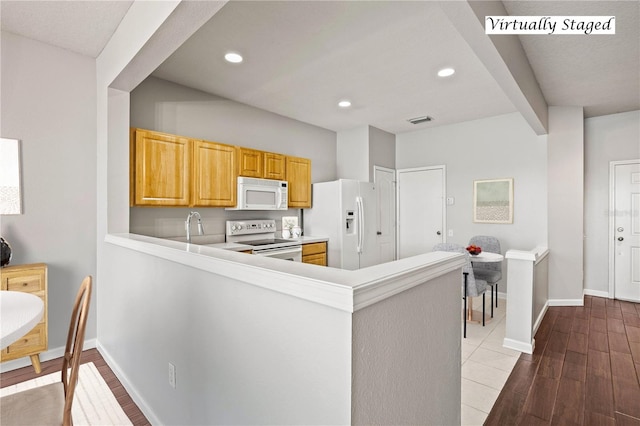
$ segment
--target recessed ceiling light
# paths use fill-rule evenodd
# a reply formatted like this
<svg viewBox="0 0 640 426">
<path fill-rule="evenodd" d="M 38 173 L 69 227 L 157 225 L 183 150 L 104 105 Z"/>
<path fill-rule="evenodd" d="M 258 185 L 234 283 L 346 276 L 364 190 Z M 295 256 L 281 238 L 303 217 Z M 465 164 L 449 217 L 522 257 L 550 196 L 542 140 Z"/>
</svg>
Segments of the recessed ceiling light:
<svg viewBox="0 0 640 426">
<path fill-rule="evenodd" d="M 243 57 L 239 54 L 234 52 L 230 52 L 225 54 L 225 60 L 232 63 L 240 63 L 243 61 Z"/>
<path fill-rule="evenodd" d="M 437 74 L 440 77 L 448 77 L 454 74 L 455 73 L 455 69 L 451 68 L 444 68 L 440 70 L 439 70 Z"/>
<path fill-rule="evenodd" d="M 340 107 L 343 108 L 347 108 L 351 106 L 351 102 L 348 100 L 343 100 L 338 103 L 339 108 Z"/>
</svg>

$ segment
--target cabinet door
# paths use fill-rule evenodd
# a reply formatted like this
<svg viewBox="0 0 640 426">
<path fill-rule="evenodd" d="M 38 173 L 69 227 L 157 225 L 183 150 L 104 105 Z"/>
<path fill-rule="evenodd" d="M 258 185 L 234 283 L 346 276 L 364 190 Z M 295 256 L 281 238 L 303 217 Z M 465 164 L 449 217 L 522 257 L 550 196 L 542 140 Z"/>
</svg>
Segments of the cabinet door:
<svg viewBox="0 0 640 426">
<path fill-rule="evenodd" d="M 190 173 L 191 141 L 187 138 L 156 132 L 137 129 L 133 133 L 135 137 L 134 157 L 135 161 L 135 172 L 134 205 L 173 206 L 188 206 L 190 199 Z"/>
<path fill-rule="evenodd" d="M 268 152 L 263 152 L 264 162 L 264 178 L 268 179 L 281 180 L 286 180 L 286 167 L 285 156 L 281 154 L 274 153 Z"/>
<path fill-rule="evenodd" d="M 296 208 L 311 208 L 311 162 L 309 159 L 294 157 L 286 157 L 286 179 L 289 183 L 288 190 L 288 206 Z"/>
<path fill-rule="evenodd" d="M 322 266 L 327 266 L 326 249 L 326 242 L 320 242 L 318 243 L 313 243 L 303 244 L 302 249 L 302 262 L 307 263 L 314 264 Z"/>
<path fill-rule="evenodd" d="M 238 148 L 239 164 L 239 168 L 238 172 L 240 176 L 262 178 L 263 176 L 264 167 L 263 152 L 261 151 L 245 148 Z"/>
<path fill-rule="evenodd" d="M 235 207 L 237 190 L 236 175 L 236 148 L 232 146 L 210 142 L 197 140 L 193 142 L 193 164 L 194 170 L 192 191 L 193 195 L 192 205 L 197 206 L 220 207 Z"/>
</svg>

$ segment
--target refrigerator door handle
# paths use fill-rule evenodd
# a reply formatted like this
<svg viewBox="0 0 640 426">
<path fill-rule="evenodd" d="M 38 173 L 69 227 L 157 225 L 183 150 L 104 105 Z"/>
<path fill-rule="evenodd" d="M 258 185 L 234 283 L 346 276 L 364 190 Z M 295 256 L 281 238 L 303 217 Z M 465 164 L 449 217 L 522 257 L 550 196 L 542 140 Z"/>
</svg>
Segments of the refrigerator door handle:
<svg viewBox="0 0 640 426">
<path fill-rule="evenodd" d="M 357 252 L 362 254 L 363 250 L 364 219 L 363 202 L 362 197 L 358 196 L 356 199 L 357 213 L 357 221 L 358 219 L 357 232 L 358 235 L 357 238 L 358 241 Z"/>
</svg>

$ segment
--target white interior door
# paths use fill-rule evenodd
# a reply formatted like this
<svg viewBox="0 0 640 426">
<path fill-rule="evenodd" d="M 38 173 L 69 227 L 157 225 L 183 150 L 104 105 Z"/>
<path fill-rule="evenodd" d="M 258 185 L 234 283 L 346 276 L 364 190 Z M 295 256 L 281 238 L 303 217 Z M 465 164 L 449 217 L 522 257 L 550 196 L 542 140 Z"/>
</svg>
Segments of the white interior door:
<svg viewBox="0 0 640 426">
<path fill-rule="evenodd" d="M 395 260 L 396 252 L 396 200 L 395 177 L 395 170 L 376 166 L 374 168 L 374 179 L 376 191 L 377 204 L 376 221 L 376 230 L 377 246 L 379 250 L 379 263 L 389 262 Z"/>
<path fill-rule="evenodd" d="M 398 258 L 404 258 L 432 251 L 434 245 L 444 241 L 444 231 L 446 227 L 445 218 L 445 166 L 429 167 L 397 170 L 398 216 L 397 226 L 398 238 Z"/>
<path fill-rule="evenodd" d="M 640 302 L 640 162 L 628 164 L 615 164 L 614 169 L 614 242 L 614 280 L 615 298 Z"/>
</svg>

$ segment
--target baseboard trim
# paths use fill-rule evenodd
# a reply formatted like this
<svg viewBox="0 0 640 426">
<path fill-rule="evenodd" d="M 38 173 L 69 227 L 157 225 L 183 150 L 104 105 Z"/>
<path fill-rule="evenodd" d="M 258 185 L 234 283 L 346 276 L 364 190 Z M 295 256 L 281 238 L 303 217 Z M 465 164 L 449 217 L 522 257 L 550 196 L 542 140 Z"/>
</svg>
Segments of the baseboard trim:
<svg viewBox="0 0 640 426">
<path fill-rule="evenodd" d="M 505 338 L 503 340 L 503 347 L 521 352 L 523 352 L 528 354 L 532 354 L 534 350 L 535 346 L 535 338 L 529 343 L 522 341 L 518 341 L 513 339 Z"/>
<path fill-rule="evenodd" d="M 119 366 L 104 347 L 98 342 L 96 347 L 107 364 L 116 376 L 129 395 L 148 420 L 153 425 L 158 424 L 163 424 L 157 417 L 144 398 L 139 393 L 135 387 L 131 383 L 127 375 L 123 373 Z"/>
<path fill-rule="evenodd" d="M 604 298 L 611 298 L 608 291 L 604 291 L 589 289 L 584 289 L 582 294 L 586 295 Z"/>
<path fill-rule="evenodd" d="M 548 309 L 549 305 L 549 301 L 547 301 L 544 305 L 534 324 L 532 331 L 532 336 L 536 336 L 535 335 Z"/>
<path fill-rule="evenodd" d="M 21 358 L 4 362 L 0 366 L 0 372 L 3 373 L 32 365 L 29 357 L 26 356 Z M 60 358 L 64 356 L 64 346 L 60 346 L 40 353 L 40 359 L 41 363 L 50 360 Z M 83 347 L 83 350 L 96 348 L 96 338 L 85 340 Z"/>
<path fill-rule="evenodd" d="M 549 299 L 548 302 L 548 306 L 584 306 L 584 301 L 581 297 L 581 299 Z"/>
</svg>

